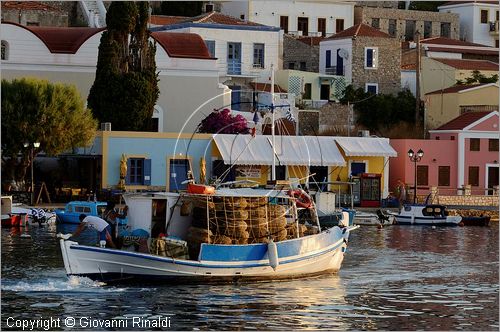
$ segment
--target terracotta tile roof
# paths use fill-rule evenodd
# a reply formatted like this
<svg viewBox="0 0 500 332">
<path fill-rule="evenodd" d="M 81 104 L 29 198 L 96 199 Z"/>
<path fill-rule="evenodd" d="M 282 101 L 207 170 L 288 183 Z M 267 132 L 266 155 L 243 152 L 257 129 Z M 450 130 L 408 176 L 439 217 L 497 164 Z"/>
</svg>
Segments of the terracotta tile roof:
<svg viewBox="0 0 500 332">
<path fill-rule="evenodd" d="M 492 48 L 491 50 L 471 49 L 456 48 L 438 47 L 428 47 L 427 50 L 428 51 L 454 53 L 466 54 L 485 55 L 490 55 L 494 56 L 494 55 L 498 56 L 498 49 L 496 49 Z"/>
<path fill-rule="evenodd" d="M 377 29 L 365 24 L 360 23 L 338 33 L 330 37 L 326 38 L 327 40 L 334 39 L 340 39 L 353 37 L 357 36 L 376 37 L 394 38 L 389 35 Z"/>
<path fill-rule="evenodd" d="M 271 92 L 271 84 L 265 83 L 258 83 L 252 82 L 250 84 L 255 91 L 260 91 Z M 277 93 L 287 93 L 287 90 L 283 89 L 283 88 L 276 84 L 274 86 L 274 92 Z"/>
<path fill-rule="evenodd" d="M 422 39 L 421 42 L 423 44 L 429 44 L 448 45 L 465 46 L 486 47 L 484 48 L 489 47 L 493 49 L 494 48 L 487 45 L 486 45 L 468 42 L 449 38 L 441 37 L 434 37 L 430 38 Z"/>
<path fill-rule="evenodd" d="M 151 15 L 150 20 L 149 18 L 149 23 L 155 25 L 168 25 L 177 23 L 185 20 L 189 18 L 188 17 L 180 16 L 171 16 L 155 15 Z"/>
<path fill-rule="evenodd" d="M 208 59 L 214 59 L 210 54 L 203 39 L 198 34 L 190 33 L 164 32 L 152 32 L 151 35 L 164 49 L 170 57 L 185 58 Z"/>
<path fill-rule="evenodd" d="M 7 1 L 3 2 L 3 0 L 1 4 L 1 9 L 4 10 L 24 10 L 45 11 L 60 12 L 61 10 L 57 8 L 44 3 L 33 1 Z"/>
<path fill-rule="evenodd" d="M 227 15 L 222 14 L 218 12 L 212 11 L 213 12 L 206 13 L 195 17 L 189 18 L 177 23 L 185 23 L 189 22 L 196 23 L 202 23 L 219 24 L 241 26 L 264 26 L 254 22 L 243 20 Z"/>
<path fill-rule="evenodd" d="M 308 45 L 313 46 L 317 46 L 321 43 L 319 42 L 325 38 L 323 37 L 317 37 L 310 36 L 306 37 L 298 37 L 297 40 L 302 42 Z"/>
<path fill-rule="evenodd" d="M 490 61 L 482 60 L 455 59 L 434 58 L 432 59 L 456 69 L 463 70 L 481 70 L 498 71 L 500 66 L 496 63 Z"/>
<path fill-rule="evenodd" d="M 433 91 L 426 94 L 426 95 L 439 94 L 455 93 L 461 91 L 476 87 L 485 86 L 483 85 L 492 84 L 490 83 L 482 83 L 482 84 L 462 85 L 455 85 L 451 87 L 449 87 L 445 89 Z"/>
<path fill-rule="evenodd" d="M 416 65 L 414 62 L 413 64 L 409 64 L 401 65 L 401 69 L 404 70 L 416 70 Z"/>
<path fill-rule="evenodd" d="M 448 122 L 434 130 L 461 130 L 491 113 L 490 111 L 486 112 L 467 112 Z"/>
<path fill-rule="evenodd" d="M 75 54 L 84 42 L 97 33 L 98 33 L 106 29 L 104 28 L 72 27 L 49 27 L 27 26 L 23 26 L 16 23 L 8 22 L 2 22 L 2 24 L 10 24 L 18 26 L 29 31 L 35 35 L 44 43 L 51 53 Z"/>
</svg>

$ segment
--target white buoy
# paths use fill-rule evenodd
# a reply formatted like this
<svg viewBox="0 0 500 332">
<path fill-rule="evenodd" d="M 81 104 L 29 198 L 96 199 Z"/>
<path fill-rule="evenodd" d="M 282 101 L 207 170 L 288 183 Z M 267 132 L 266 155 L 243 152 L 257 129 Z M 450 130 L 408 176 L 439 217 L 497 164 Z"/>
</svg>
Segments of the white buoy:
<svg viewBox="0 0 500 332">
<path fill-rule="evenodd" d="M 31 235 L 27 234 L 21 234 L 20 237 L 23 238 L 31 238 Z"/>
<path fill-rule="evenodd" d="M 276 269 L 279 264 L 278 256 L 278 252 L 276 243 L 271 240 L 268 244 L 268 253 L 269 265 L 274 269 L 272 270 L 276 271 Z"/>
<path fill-rule="evenodd" d="M 436 225 L 435 227 L 433 224 L 432 229 L 436 229 Z"/>
</svg>

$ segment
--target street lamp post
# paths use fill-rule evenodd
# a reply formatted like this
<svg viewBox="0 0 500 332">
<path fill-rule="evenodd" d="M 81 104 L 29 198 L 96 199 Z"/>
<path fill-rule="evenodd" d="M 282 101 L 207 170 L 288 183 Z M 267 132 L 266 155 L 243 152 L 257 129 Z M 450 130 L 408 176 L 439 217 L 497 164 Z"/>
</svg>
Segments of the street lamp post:
<svg viewBox="0 0 500 332">
<path fill-rule="evenodd" d="M 34 149 L 40 147 L 40 143 L 38 142 L 31 143 L 27 142 L 26 142 L 22 145 L 26 148 L 30 147 L 30 158 L 31 178 L 31 197 L 30 202 L 31 200 L 31 206 L 35 205 L 34 204 L 34 170 L 33 166 L 34 162 Z"/>
<path fill-rule="evenodd" d="M 414 162 L 414 196 L 413 203 L 416 204 L 417 190 L 417 163 L 420 162 L 424 154 L 424 153 L 421 148 L 418 150 L 416 154 L 415 153 L 411 148 L 407 153 L 410 160 L 410 161 Z"/>
</svg>

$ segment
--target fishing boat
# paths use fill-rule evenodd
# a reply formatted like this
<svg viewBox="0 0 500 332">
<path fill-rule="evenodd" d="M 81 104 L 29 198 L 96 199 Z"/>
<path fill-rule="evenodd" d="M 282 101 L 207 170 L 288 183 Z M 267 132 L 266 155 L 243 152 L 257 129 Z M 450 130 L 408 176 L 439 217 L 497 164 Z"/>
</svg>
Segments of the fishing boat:
<svg viewBox="0 0 500 332">
<path fill-rule="evenodd" d="M 222 188 L 209 195 L 201 194 L 161 192 L 151 193 L 134 193 L 124 194 L 124 199 L 129 208 L 129 221 L 127 226 L 130 236 L 121 230 L 121 248 L 106 248 L 81 244 L 74 241 L 61 239 L 60 244 L 65 268 L 68 276 L 82 276 L 109 283 L 144 282 L 219 282 L 224 281 L 285 279 L 318 275 L 339 270 L 346 250 L 350 232 L 359 226 L 348 226 L 346 219 L 330 229 L 321 230 L 314 210 L 309 214 L 312 218 L 305 220 L 301 217 L 294 198 L 285 191 L 243 188 Z M 136 245 L 128 246 L 135 241 Z"/>
<path fill-rule="evenodd" d="M 421 225 L 444 226 L 463 226 L 462 220 L 462 216 L 450 216 L 445 206 L 441 205 L 404 205 L 399 214 L 395 216 L 396 223 L 404 225 Z"/>
<path fill-rule="evenodd" d="M 79 216 L 82 214 L 101 217 L 107 206 L 107 202 L 91 201 L 72 201 L 67 203 L 64 209 L 58 209 L 55 211 L 57 222 L 59 223 L 80 224 Z M 125 219 L 118 219 L 119 224 L 126 224 L 127 220 Z"/>
</svg>

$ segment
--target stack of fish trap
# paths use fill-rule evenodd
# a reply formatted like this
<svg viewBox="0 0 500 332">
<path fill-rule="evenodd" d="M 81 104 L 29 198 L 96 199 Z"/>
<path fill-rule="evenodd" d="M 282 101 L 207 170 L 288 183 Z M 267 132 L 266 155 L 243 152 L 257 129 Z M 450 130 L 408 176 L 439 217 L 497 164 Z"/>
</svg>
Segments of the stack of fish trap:
<svg viewBox="0 0 500 332">
<path fill-rule="evenodd" d="M 280 205 L 269 203 L 267 197 L 247 197 L 193 196 L 189 198 L 192 208 L 192 225 L 189 230 L 187 239 L 191 257 L 197 257 L 202 243 L 223 244 L 243 244 L 266 243 L 271 239 L 276 242 L 301 236 L 307 233 L 306 227 L 300 224 L 298 229 L 296 223 L 287 224 L 287 216 L 289 206 Z"/>
</svg>

